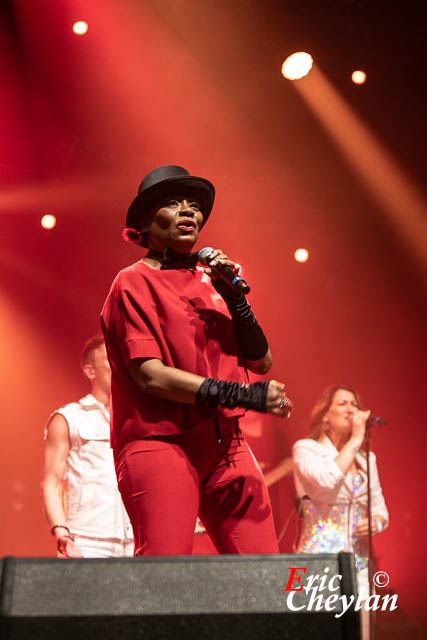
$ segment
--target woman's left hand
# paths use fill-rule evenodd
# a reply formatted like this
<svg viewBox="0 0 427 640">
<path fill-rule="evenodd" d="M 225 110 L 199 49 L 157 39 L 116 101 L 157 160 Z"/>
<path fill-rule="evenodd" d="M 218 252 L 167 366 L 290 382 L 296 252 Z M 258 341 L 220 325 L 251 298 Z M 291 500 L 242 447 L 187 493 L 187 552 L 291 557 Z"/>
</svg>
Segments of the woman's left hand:
<svg viewBox="0 0 427 640">
<path fill-rule="evenodd" d="M 356 524 L 355 531 L 356 535 L 363 537 L 369 536 L 368 535 L 369 530 L 368 525 L 368 518 L 363 518 Z M 375 535 L 379 533 L 383 530 L 382 522 L 378 516 L 373 516 L 371 520 L 371 526 L 372 534 Z"/>
<path fill-rule="evenodd" d="M 285 395 L 285 385 L 275 380 L 270 380 L 268 385 L 266 401 L 266 411 L 279 417 L 289 418 L 294 406 L 291 400 Z"/>
</svg>

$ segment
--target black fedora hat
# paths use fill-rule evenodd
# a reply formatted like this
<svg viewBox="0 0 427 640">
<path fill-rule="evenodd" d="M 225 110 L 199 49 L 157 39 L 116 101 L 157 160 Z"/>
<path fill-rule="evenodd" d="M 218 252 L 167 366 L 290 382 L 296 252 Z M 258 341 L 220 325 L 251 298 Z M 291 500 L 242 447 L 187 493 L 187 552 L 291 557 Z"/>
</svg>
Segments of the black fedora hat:
<svg viewBox="0 0 427 640">
<path fill-rule="evenodd" d="M 128 210 L 126 220 L 126 227 L 139 230 L 142 212 L 153 203 L 157 199 L 175 190 L 197 195 L 201 202 L 201 206 L 205 223 L 209 216 L 213 205 L 215 194 L 215 189 L 212 183 L 202 177 L 191 176 L 185 168 L 174 165 L 166 165 L 154 169 L 145 176 L 139 186 L 138 194 L 132 202 Z"/>
</svg>

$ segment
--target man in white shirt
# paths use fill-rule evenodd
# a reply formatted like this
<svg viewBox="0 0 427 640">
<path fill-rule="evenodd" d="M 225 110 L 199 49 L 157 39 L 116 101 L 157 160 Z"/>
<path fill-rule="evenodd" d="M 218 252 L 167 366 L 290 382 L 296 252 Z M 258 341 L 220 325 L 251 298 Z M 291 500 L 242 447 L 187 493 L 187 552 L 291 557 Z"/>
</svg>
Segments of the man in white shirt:
<svg viewBox="0 0 427 640">
<path fill-rule="evenodd" d="M 91 387 L 91 392 L 77 402 L 70 403 L 54 412 L 48 422 L 45 432 L 46 445 L 44 453 L 42 479 L 42 494 L 47 521 L 56 540 L 59 558 L 133 556 L 133 538 L 132 529 L 118 490 L 112 451 L 110 447 L 110 382 L 111 372 L 102 335 L 98 335 L 87 341 L 82 352 L 81 367 Z"/>
</svg>

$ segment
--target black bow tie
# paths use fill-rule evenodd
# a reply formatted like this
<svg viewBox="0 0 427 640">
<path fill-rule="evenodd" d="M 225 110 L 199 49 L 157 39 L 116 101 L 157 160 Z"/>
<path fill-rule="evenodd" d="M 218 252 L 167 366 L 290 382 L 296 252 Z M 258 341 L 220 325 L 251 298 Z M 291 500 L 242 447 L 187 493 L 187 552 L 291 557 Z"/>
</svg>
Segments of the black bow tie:
<svg viewBox="0 0 427 640">
<path fill-rule="evenodd" d="M 167 249 L 163 252 L 155 252 L 162 262 L 161 270 L 174 269 L 195 269 L 199 261 L 199 256 L 197 251 L 189 254 L 179 254 L 170 249 Z M 155 253 L 152 250 L 151 253 Z"/>
</svg>

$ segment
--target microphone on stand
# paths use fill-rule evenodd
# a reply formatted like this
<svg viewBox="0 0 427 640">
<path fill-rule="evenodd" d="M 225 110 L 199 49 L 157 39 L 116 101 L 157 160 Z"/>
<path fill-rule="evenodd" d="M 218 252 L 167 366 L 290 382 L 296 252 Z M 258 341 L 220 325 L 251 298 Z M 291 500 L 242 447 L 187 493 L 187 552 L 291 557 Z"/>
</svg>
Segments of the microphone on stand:
<svg viewBox="0 0 427 640">
<path fill-rule="evenodd" d="M 250 292 L 250 288 L 246 281 L 233 270 L 230 266 L 219 263 L 212 267 L 209 263 L 210 257 L 215 248 L 211 247 L 204 247 L 198 253 L 199 259 L 202 264 L 211 268 L 213 272 L 219 276 L 234 289 L 239 292 L 246 294 Z"/>
</svg>

